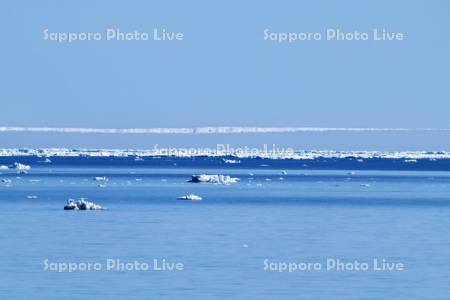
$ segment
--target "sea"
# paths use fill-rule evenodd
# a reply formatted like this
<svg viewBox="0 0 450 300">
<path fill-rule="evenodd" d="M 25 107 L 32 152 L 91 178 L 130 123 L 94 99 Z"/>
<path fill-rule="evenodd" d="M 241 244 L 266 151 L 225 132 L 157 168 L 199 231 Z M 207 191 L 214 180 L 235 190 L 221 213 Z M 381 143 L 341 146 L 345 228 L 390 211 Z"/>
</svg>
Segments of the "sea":
<svg viewBox="0 0 450 300">
<path fill-rule="evenodd" d="M 0 165 L 11 166 L 16 162 L 31 166 L 31 170 L 0 169 L 0 299 L 446 299 L 450 298 L 450 161 L 377 159 L 360 161 L 351 159 L 279 160 L 249 158 L 211 157 L 180 158 L 174 157 L 51 157 L 47 162 L 38 157 L 0 157 Z M 191 176 L 197 174 L 221 174 L 239 178 L 235 184 L 190 183 Z M 83 198 L 102 206 L 104 210 L 63 210 L 68 200 Z M 180 196 L 192 194 L 202 197 L 201 201 L 176 200 Z"/>
</svg>

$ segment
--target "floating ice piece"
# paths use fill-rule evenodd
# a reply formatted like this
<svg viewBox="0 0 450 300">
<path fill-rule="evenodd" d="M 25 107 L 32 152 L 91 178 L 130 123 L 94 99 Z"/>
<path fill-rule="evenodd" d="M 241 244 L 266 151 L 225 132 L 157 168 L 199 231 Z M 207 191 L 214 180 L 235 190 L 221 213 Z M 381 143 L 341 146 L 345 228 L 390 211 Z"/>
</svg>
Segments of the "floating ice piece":
<svg viewBox="0 0 450 300">
<path fill-rule="evenodd" d="M 10 184 L 12 181 L 9 179 L 2 179 L 1 182 L 6 184 Z"/>
<path fill-rule="evenodd" d="M 39 198 L 35 195 L 29 195 L 25 198 L 30 199 L 36 199 Z"/>
<path fill-rule="evenodd" d="M 346 174 L 348 175 L 354 175 L 357 173 L 353 171 L 351 171 Z"/>
<path fill-rule="evenodd" d="M 282 175 L 287 175 L 288 174 L 286 170 L 284 170 L 279 173 Z"/>
<path fill-rule="evenodd" d="M 202 200 L 202 197 L 199 196 L 194 194 L 188 194 L 186 195 L 177 197 L 177 200 L 184 200 L 197 201 Z"/>
<path fill-rule="evenodd" d="M 30 170 L 31 168 L 31 166 L 23 164 L 16 162 L 15 162 L 13 166 L 9 167 L 12 169 L 23 170 Z"/>
<path fill-rule="evenodd" d="M 223 162 L 227 164 L 238 164 L 242 162 L 239 160 L 227 159 L 223 159 Z"/>
<path fill-rule="evenodd" d="M 417 159 L 405 159 L 404 162 L 407 163 L 417 163 Z"/>
<path fill-rule="evenodd" d="M 83 198 L 78 199 L 80 200 L 69 199 L 64 207 L 64 210 L 103 210 L 104 208 L 92 202 L 87 201 L 87 199 Z"/>
<path fill-rule="evenodd" d="M 96 181 L 106 181 L 108 180 L 106 176 L 96 176 L 98 177 L 94 177 L 93 180 Z"/>
<path fill-rule="evenodd" d="M 213 175 L 202 174 L 198 175 L 192 175 L 192 178 L 187 182 L 198 183 L 211 183 L 224 184 L 228 184 L 237 183 L 239 180 L 239 178 L 233 177 L 226 175 Z"/>
<path fill-rule="evenodd" d="M 4 170 L 8 169 L 8 166 L 4 165 L 0 165 L 0 170 Z"/>
<path fill-rule="evenodd" d="M 143 161 L 145 160 L 141 157 L 137 156 L 134 158 L 134 161 Z"/>
<path fill-rule="evenodd" d="M 369 187 L 372 185 L 365 183 L 367 184 L 362 184 L 359 186 L 364 187 Z"/>
</svg>

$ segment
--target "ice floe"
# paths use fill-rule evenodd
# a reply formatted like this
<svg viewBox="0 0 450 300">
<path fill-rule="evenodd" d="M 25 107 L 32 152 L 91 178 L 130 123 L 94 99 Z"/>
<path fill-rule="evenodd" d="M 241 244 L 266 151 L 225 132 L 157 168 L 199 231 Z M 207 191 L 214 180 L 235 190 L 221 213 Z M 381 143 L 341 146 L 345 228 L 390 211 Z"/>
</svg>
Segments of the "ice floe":
<svg viewBox="0 0 450 300">
<path fill-rule="evenodd" d="M 223 159 L 223 162 L 227 164 L 238 164 L 242 162 L 240 160 L 228 159 Z"/>
<path fill-rule="evenodd" d="M 207 183 L 226 184 L 231 184 L 239 182 L 239 178 L 233 177 L 226 175 L 215 175 L 201 174 L 199 175 L 192 175 L 191 179 L 187 182 L 198 183 Z"/>
<path fill-rule="evenodd" d="M 417 159 L 405 159 L 404 162 L 407 163 L 417 163 Z"/>
<path fill-rule="evenodd" d="M 97 181 L 106 181 L 108 180 L 106 176 L 97 176 L 92 178 L 94 179 L 92 180 Z"/>
<path fill-rule="evenodd" d="M 133 157 L 143 159 L 147 157 L 166 157 L 170 156 L 185 157 L 223 157 L 223 159 L 231 161 L 238 161 L 242 158 L 294 159 L 311 160 L 319 158 L 348 158 L 363 162 L 367 159 L 395 159 L 412 160 L 425 159 L 429 160 L 444 159 L 450 159 L 450 152 L 446 151 L 346 151 L 324 150 L 315 150 L 289 151 L 280 153 L 276 152 L 253 149 L 248 152 L 235 150 L 234 152 L 228 149 L 210 149 L 212 148 L 199 149 L 194 153 L 183 151 L 178 151 L 176 155 L 172 152 L 168 152 L 166 148 L 140 149 L 74 149 L 60 148 L 24 149 L 0 149 L 0 157 L 6 157 L 10 156 L 19 157 L 26 157 L 33 156 L 50 158 L 53 157 Z M 265 164 L 260 166 L 267 166 Z"/>
<path fill-rule="evenodd" d="M 194 194 L 189 194 L 185 195 L 177 197 L 177 200 L 184 200 L 197 201 L 202 200 L 202 197 L 199 196 Z"/>
<path fill-rule="evenodd" d="M 88 201 L 84 198 L 81 198 L 77 200 L 71 199 L 68 200 L 66 205 L 64 206 L 64 210 L 103 210 L 104 208 L 92 202 Z"/>
<path fill-rule="evenodd" d="M 14 165 L 10 166 L 11 169 L 15 169 L 23 171 L 28 170 L 32 169 L 31 168 L 31 166 L 23 164 L 16 162 L 15 161 Z"/>
</svg>

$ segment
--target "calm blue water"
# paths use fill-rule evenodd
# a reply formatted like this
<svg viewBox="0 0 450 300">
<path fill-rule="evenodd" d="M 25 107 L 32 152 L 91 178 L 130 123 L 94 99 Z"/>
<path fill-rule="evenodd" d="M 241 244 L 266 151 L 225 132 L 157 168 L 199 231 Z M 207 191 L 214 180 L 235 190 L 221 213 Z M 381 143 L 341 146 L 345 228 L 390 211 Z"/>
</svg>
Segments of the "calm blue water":
<svg viewBox="0 0 450 300">
<path fill-rule="evenodd" d="M 280 170 L 261 167 L 241 169 L 234 166 L 223 169 L 186 167 L 122 166 L 56 166 L 50 164 L 33 167 L 29 174 L 17 175 L 13 170 L 1 171 L 0 179 L 10 179 L 12 184 L 0 183 L 0 299 L 300 299 L 450 299 L 450 173 L 441 171 L 358 171 L 350 176 L 347 170 L 290 170 L 280 180 Z M 346 262 L 371 262 L 375 258 L 404 263 L 405 271 L 338 271 L 325 269 L 326 259 L 339 259 Z M 153 259 L 184 263 L 183 271 L 106 271 L 106 260 L 116 258 L 124 262 L 146 262 L 153 266 Z M 192 173 L 231 174 L 242 179 L 236 185 L 194 184 L 186 182 Z M 278 272 L 263 269 L 265 258 L 270 262 L 322 263 L 323 269 L 316 271 Z M 101 262 L 103 269 L 99 271 L 58 272 L 44 269 L 44 259 L 54 263 Z M 62 209 L 67 199 L 85 197 L 108 208 L 104 211 L 66 211 Z M 198 202 L 177 201 L 176 197 L 190 192 L 203 196 L 203 200 Z M 107 176 L 109 180 L 104 188 L 91 179 L 95 176 Z"/>
</svg>

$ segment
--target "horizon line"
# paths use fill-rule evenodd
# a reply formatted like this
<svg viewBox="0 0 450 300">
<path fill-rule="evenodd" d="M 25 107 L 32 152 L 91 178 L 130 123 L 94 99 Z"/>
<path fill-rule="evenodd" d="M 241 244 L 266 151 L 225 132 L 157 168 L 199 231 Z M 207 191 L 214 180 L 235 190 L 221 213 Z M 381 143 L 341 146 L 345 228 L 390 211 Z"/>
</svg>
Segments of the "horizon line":
<svg viewBox="0 0 450 300">
<path fill-rule="evenodd" d="M 450 128 L 417 128 L 395 127 L 262 127 L 240 126 L 218 126 L 196 127 L 185 127 L 175 128 L 165 127 L 143 128 L 96 128 L 74 127 L 30 127 L 8 126 L 1 126 L 0 132 L 21 132 L 44 133 L 70 133 L 93 134 L 253 134 L 276 133 L 322 132 L 396 132 L 429 131 L 450 131 Z"/>
</svg>

